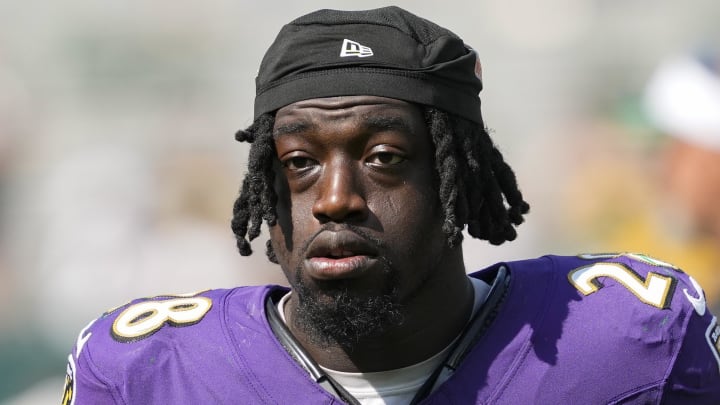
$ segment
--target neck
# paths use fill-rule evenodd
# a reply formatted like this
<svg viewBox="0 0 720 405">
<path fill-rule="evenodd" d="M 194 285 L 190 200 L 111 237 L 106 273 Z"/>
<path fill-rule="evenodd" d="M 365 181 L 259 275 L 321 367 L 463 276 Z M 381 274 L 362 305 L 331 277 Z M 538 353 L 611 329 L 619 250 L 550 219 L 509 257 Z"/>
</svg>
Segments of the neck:
<svg viewBox="0 0 720 405">
<path fill-rule="evenodd" d="M 300 325 L 292 321 L 292 315 L 297 307 L 297 301 L 294 295 L 288 301 L 285 312 L 288 317 L 288 325 L 292 333 L 314 360 L 323 366 L 335 370 L 349 372 L 372 372 L 389 370 L 408 366 L 423 361 L 444 349 L 460 334 L 471 314 L 473 302 L 473 288 L 465 273 L 461 249 L 457 248 L 449 261 L 447 257 L 442 261 L 444 268 L 432 272 L 430 277 L 419 286 L 415 294 L 403 301 L 403 321 L 401 325 L 389 328 L 380 335 L 361 339 L 350 347 L 334 344 L 320 345 L 309 339 L 310 334 Z"/>
</svg>

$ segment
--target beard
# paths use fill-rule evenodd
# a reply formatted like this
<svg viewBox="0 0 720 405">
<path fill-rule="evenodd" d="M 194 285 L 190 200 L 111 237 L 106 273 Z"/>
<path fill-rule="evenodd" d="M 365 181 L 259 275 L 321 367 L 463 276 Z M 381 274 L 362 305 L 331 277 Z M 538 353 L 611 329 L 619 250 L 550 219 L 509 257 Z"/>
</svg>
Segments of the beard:
<svg viewBox="0 0 720 405">
<path fill-rule="evenodd" d="M 298 305 L 292 321 L 305 332 L 312 343 L 322 347 L 337 345 L 351 351 L 353 347 L 363 340 L 380 336 L 389 329 L 399 326 L 404 322 L 398 297 L 398 279 L 390 264 L 383 260 L 382 281 L 380 291 L 354 291 L 352 280 L 326 281 L 317 282 L 315 288 L 311 288 L 302 277 L 303 270 L 299 266 L 295 274 L 293 289 L 298 299 Z"/>
</svg>

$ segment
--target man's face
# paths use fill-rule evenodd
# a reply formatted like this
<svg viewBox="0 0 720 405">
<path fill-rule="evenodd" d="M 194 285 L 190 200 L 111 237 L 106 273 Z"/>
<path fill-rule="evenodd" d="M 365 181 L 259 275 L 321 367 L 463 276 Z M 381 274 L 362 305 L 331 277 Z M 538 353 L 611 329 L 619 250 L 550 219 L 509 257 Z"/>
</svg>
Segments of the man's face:
<svg viewBox="0 0 720 405">
<path fill-rule="evenodd" d="M 416 106 L 399 100 L 366 96 L 351 96 L 308 100 L 295 103 L 280 109 L 276 115 L 274 136 L 278 159 L 276 166 L 277 225 L 271 228 L 271 239 L 276 256 L 294 290 L 293 316 L 308 329 L 322 329 L 319 334 L 327 334 L 356 322 L 352 335 L 374 335 L 390 324 L 399 322 L 402 309 L 422 288 L 425 281 L 440 269 L 447 247 L 445 234 L 441 230 L 442 218 L 437 190 L 432 145 L 421 110 Z"/>
</svg>

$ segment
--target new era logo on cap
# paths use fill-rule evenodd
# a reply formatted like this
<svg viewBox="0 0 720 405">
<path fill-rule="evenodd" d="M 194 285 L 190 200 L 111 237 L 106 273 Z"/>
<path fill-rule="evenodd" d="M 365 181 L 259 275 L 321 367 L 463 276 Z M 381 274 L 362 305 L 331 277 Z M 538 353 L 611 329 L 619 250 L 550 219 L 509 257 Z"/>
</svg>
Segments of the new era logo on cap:
<svg viewBox="0 0 720 405">
<path fill-rule="evenodd" d="M 371 48 L 360 44 L 360 43 L 346 39 L 344 39 L 340 53 L 340 57 L 366 57 L 373 56 L 373 52 Z"/>
</svg>

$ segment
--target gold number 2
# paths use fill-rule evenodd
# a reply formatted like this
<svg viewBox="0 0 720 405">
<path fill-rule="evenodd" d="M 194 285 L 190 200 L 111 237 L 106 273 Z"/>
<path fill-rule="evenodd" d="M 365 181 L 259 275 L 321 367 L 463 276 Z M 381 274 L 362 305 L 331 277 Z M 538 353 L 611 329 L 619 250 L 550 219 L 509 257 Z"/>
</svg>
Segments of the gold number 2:
<svg viewBox="0 0 720 405">
<path fill-rule="evenodd" d="M 568 275 L 568 279 L 573 286 L 586 296 L 598 291 L 604 286 L 596 279 L 600 277 L 610 277 L 622 285 L 644 303 L 661 309 L 669 307 L 670 293 L 675 285 L 675 278 L 652 272 L 649 272 L 644 280 L 634 271 L 620 263 L 597 263 L 572 270 Z"/>
</svg>

